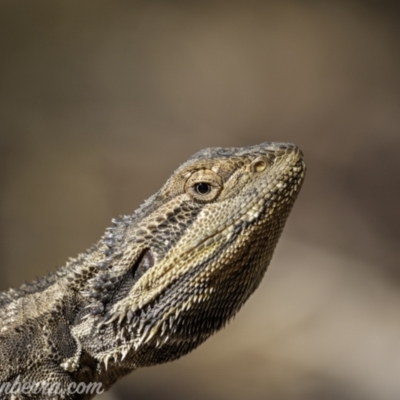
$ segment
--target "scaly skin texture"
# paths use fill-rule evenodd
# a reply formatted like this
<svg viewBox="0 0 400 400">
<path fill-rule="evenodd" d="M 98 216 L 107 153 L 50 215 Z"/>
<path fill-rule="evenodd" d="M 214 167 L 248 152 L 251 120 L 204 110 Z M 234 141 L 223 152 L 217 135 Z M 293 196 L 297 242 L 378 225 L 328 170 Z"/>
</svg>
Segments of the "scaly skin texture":
<svg viewBox="0 0 400 400">
<path fill-rule="evenodd" d="M 242 148 L 213 148 L 200 151 L 179 167 L 161 189 L 142 204 L 133 215 L 116 219 L 97 244 L 50 275 L 18 289 L 0 293 L 0 383 L 18 381 L 57 383 L 65 390 L 71 382 L 100 382 L 107 389 L 119 378 L 137 368 L 174 360 L 191 351 L 230 320 L 258 286 L 269 264 L 283 227 L 304 179 L 305 167 L 301 152 L 295 145 L 282 143 L 265 143 L 258 146 Z M 93 395 L 70 393 L 66 390 L 56 398 L 73 399 L 91 398 Z M 47 393 L 25 395 L 19 393 L 14 398 L 52 398 Z"/>
</svg>

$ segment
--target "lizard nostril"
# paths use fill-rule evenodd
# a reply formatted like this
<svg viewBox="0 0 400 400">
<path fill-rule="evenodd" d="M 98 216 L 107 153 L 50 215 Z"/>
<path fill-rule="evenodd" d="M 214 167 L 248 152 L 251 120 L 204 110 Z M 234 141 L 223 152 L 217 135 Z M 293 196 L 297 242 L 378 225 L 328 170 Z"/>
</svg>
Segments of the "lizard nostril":
<svg viewBox="0 0 400 400">
<path fill-rule="evenodd" d="M 252 162 L 251 167 L 251 171 L 254 172 L 258 173 L 262 172 L 266 169 L 269 164 L 267 160 L 266 159 L 262 157 L 258 157 Z"/>
</svg>

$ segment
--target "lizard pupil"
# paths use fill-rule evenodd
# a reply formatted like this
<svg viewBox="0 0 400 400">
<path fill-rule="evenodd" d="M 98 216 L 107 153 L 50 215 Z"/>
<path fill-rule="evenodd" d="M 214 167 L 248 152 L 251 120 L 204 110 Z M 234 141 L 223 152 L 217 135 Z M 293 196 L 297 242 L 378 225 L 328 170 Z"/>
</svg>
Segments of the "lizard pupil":
<svg viewBox="0 0 400 400">
<path fill-rule="evenodd" d="M 207 183 L 203 182 L 202 182 L 195 184 L 195 189 L 197 192 L 198 193 L 204 195 L 204 194 L 208 194 L 211 190 L 211 185 Z"/>
</svg>

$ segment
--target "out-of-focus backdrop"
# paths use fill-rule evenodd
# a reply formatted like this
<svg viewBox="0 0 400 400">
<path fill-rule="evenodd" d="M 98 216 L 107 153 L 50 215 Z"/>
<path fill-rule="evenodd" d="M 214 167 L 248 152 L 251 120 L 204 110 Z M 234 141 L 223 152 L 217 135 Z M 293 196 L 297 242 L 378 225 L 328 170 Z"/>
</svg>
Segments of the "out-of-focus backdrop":
<svg viewBox="0 0 400 400">
<path fill-rule="evenodd" d="M 0 11 L 0 289 L 18 285 L 60 265 L 95 242 L 115 216 L 131 213 L 144 199 L 156 191 L 174 169 L 200 148 L 215 146 L 245 146 L 267 141 L 287 141 L 297 143 L 305 154 L 309 172 L 263 284 L 230 325 L 191 354 L 176 362 L 135 372 L 121 381 L 102 399 L 321 400 L 392 400 L 400 397 L 400 269 L 399 265 L 400 199 L 400 2 L 383 1 L 108 1 L 22 2 L 1 0 Z"/>
</svg>

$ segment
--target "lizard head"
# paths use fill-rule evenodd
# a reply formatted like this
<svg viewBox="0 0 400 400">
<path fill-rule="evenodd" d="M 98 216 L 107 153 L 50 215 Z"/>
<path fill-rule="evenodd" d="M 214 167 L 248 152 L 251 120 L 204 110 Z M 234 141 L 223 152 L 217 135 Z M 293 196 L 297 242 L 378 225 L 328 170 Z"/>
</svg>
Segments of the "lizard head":
<svg viewBox="0 0 400 400">
<path fill-rule="evenodd" d="M 110 332 L 121 331 L 119 344 L 115 352 L 125 356 L 132 350 L 138 358 L 141 352 L 154 355 L 147 358 L 149 363 L 167 361 L 185 354 L 222 327 L 240 308 L 259 284 L 269 264 L 285 222 L 302 184 L 305 173 L 305 165 L 301 151 L 295 145 L 282 143 L 266 143 L 256 146 L 241 148 L 211 148 L 200 151 L 178 168 L 162 188 L 139 208 L 133 216 L 124 217 L 109 230 L 108 237 L 113 240 L 109 248 L 118 247 L 122 256 L 115 258 L 102 274 L 92 279 L 92 288 L 108 286 L 105 297 L 98 296 L 98 289 L 94 289 L 96 303 L 101 302 L 100 312 L 95 312 L 105 335 L 111 336 Z"/>
</svg>

